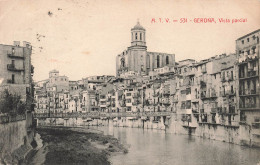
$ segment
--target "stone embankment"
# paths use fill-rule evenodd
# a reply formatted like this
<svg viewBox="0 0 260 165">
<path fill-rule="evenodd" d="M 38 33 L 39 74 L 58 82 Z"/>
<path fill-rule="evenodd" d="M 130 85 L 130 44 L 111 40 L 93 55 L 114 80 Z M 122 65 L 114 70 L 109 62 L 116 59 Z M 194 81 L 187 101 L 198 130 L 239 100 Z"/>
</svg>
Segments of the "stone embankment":
<svg viewBox="0 0 260 165">
<path fill-rule="evenodd" d="M 0 116 L 0 164 L 17 164 L 25 159 L 26 155 L 33 149 L 32 144 L 34 137 L 34 129 L 31 124 L 27 124 L 32 122 L 29 121 L 29 116 L 25 117 L 23 114 L 23 116 L 19 116 L 13 117 L 11 118 L 7 116 Z"/>
</svg>

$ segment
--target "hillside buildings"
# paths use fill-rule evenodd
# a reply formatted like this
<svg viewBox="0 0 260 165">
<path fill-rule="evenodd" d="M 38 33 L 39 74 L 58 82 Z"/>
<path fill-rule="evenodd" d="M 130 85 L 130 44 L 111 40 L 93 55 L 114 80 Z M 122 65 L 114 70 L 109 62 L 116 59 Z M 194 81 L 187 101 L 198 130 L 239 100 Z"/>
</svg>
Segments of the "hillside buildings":
<svg viewBox="0 0 260 165">
<path fill-rule="evenodd" d="M 248 125 L 250 130 L 252 129 L 253 138 L 259 141 L 260 131 L 259 132 L 260 124 L 260 84 L 259 86 L 260 80 L 259 69 L 260 65 L 259 54 L 260 46 L 259 42 L 260 34 L 260 29 L 241 37 L 236 40 L 236 51 L 238 59 L 238 77 L 237 82 L 238 88 L 238 95 L 237 95 L 239 102 L 238 106 L 240 113 L 240 123 L 243 124 Z"/>
<path fill-rule="evenodd" d="M 36 86 L 43 86 L 40 90 L 36 90 L 35 98 L 37 99 L 37 111 L 42 112 L 55 113 L 59 112 L 68 113 L 74 112 L 81 113 L 90 113 L 94 112 L 103 113 L 126 113 L 132 114 L 148 112 L 169 112 L 173 115 L 169 118 L 157 117 L 140 119 L 143 121 L 149 120 L 153 123 L 164 123 L 164 128 L 171 123 L 175 124 L 174 128 L 181 128 L 189 133 L 200 134 L 200 136 L 205 136 L 225 139 L 230 136 L 229 141 L 233 142 L 238 139 L 244 143 L 258 145 L 260 144 L 260 114 L 259 61 L 259 36 L 260 30 L 255 31 L 240 38 L 236 41 L 236 53 L 227 55 L 223 54 L 199 61 L 192 59 L 186 59 L 175 63 L 175 54 L 170 54 L 147 52 L 145 30 L 138 21 L 136 26 L 131 29 L 132 42 L 130 47 L 117 56 L 116 63 L 117 73 L 117 77 L 109 76 L 100 76 L 90 77 L 77 81 L 69 81 L 65 75 L 68 83 L 54 83 L 58 77 L 58 71 L 50 71 L 50 77 L 44 86 L 40 81 Z M 122 119 L 118 116 L 115 121 L 138 120 L 136 117 L 126 117 Z M 55 86 L 55 92 L 51 95 L 48 86 Z M 44 99 L 39 97 L 38 93 L 44 93 Z M 215 135 L 217 130 L 221 131 L 219 136 Z M 51 105 L 52 100 L 56 103 Z M 209 129 L 213 127 L 215 131 Z"/>
</svg>

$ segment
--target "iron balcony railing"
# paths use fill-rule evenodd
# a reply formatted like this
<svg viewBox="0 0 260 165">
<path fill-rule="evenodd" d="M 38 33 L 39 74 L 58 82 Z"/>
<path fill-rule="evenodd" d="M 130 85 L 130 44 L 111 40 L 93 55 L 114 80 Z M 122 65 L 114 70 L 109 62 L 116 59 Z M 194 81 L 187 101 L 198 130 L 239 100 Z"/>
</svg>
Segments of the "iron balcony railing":
<svg viewBox="0 0 260 165">
<path fill-rule="evenodd" d="M 78 113 L 77 112 L 71 113 L 34 113 L 34 117 L 37 118 L 75 118 L 88 117 L 93 118 L 106 117 L 110 118 L 119 117 L 140 117 L 145 116 L 149 117 L 158 116 L 170 116 L 172 112 L 166 112 L 168 111 L 160 112 L 151 112 L 147 111 L 149 112 L 121 112 L 117 113 L 113 112 L 109 113 L 99 112 Z"/>
<path fill-rule="evenodd" d="M 24 57 L 16 54 L 14 53 L 7 53 L 7 55 L 10 59 L 11 58 L 24 59 Z"/>
<path fill-rule="evenodd" d="M 14 64 L 7 64 L 7 70 L 12 71 L 24 71 L 24 69 L 22 68 L 16 68 Z"/>
</svg>

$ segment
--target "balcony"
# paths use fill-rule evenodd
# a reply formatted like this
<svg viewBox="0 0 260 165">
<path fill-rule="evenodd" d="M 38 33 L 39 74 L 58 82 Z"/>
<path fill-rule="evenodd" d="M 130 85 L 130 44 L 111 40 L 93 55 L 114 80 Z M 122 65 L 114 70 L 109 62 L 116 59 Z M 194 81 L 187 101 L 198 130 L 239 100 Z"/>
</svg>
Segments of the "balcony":
<svg viewBox="0 0 260 165">
<path fill-rule="evenodd" d="M 203 93 L 201 93 L 201 100 L 210 99 L 211 98 L 210 95 Z"/>
<path fill-rule="evenodd" d="M 211 92 L 209 96 L 209 98 L 217 98 L 217 96 L 216 92 Z"/>
<path fill-rule="evenodd" d="M 170 95 L 170 91 L 165 91 L 164 93 L 163 91 L 163 96 L 169 96 Z"/>
<path fill-rule="evenodd" d="M 170 104 L 169 100 L 165 100 L 162 102 L 165 106 L 169 106 Z"/>
<path fill-rule="evenodd" d="M 258 76 L 258 71 L 256 70 L 257 71 L 251 70 L 253 71 L 249 71 L 248 74 L 248 78 Z"/>
<path fill-rule="evenodd" d="M 256 53 L 252 53 L 254 54 L 246 55 L 240 55 L 239 59 L 238 63 L 239 61 L 239 64 L 241 64 L 245 63 L 249 61 L 252 61 L 258 59 L 258 57 Z"/>
<path fill-rule="evenodd" d="M 239 109 L 242 110 L 257 110 L 260 108 L 256 106 L 258 105 L 255 103 L 250 103 L 248 104 L 240 104 Z"/>
<path fill-rule="evenodd" d="M 250 70 L 252 71 L 248 71 L 247 74 L 242 73 L 239 75 L 239 79 L 242 80 L 248 79 L 255 78 L 259 76 L 259 74 L 258 70 Z"/>
<path fill-rule="evenodd" d="M 14 64 L 7 64 L 7 70 L 12 71 L 19 71 L 17 72 L 21 71 L 25 71 L 24 70 L 23 68 L 16 68 Z"/>
<path fill-rule="evenodd" d="M 131 107 L 133 105 L 131 101 L 130 103 L 126 103 L 127 108 L 128 107 Z"/>
<path fill-rule="evenodd" d="M 159 92 L 154 94 L 153 93 L 153 97 L 158 97 L 159 96 Z"/>
<path fill-rule="evenodd" d="M 211 108 L 211 113 L 217 113 L 217 108 Z"/>
<path fill-rule="evenodd" d="M 137 98 L 141 96 L 140 95 L 139 93 L 134 93 L 133 96 L 133 98 Z"/>
<path fill-rule="evenodd" d="M 200 81 L 200 87 L 202 88 L 206 88 L 207 84 L 206 86 L 206 82 L 202 81 Z"/>
<path fill-rule="evenodd" d="M 225 77 L 221 77 L 221 82 L 225 82 L 226 80 L 226 78 Z"/>
<path fill-rule="evenodd" d="M 259 88 L 255 88 L 257 89 L 245 90 L 247 89 L 241 90 L 239 92 L 239 96 L 243 97 L 244 96 L 250 96 L 259 95 L 260 93 L 259 92 Z"/>
<path fill-rule="evenodd" d="M 192 113 L 199 113 L 199 109 L 197 108 L 192 108 Z"/>
<path fill-rule="evenodd" d="M 178 99 L 174 98 L 173 101 L 173 103 L 178 103 Z"/>
<path fill-rule="evenodd" d="M 221 115 L 227 114 L 227 108 L 225 107 L 221 108 L 223 107 L 217 107 L 219 108 L 215 108 L 217 112 Z M 215 111 L 214 109 L 213 111 Z"/>
<path fill-rule="evenodd" d="M 7 83 L 10 84 L 14 84 L 15 82 L 11 79 L 7 79 Z"/>
<path fill-rule="evenodd" d="M 126 105 L 125 101 L 120 101 L 120 105 L 121 107 L 125 107 Z"/>
<path fill-rule="evenodd" d="M 7 53 L 7 56 L 10 58 L 23 59 L 25 58 L 22 56 L 17 55 L 14 53 Z"/>
<path fill-rule="evenodd" d="M 206 67 L 205 67 L 201 69 L 202 74 L 203 73 L 207 73 Z"/>
<path fill-rule="evenodd" d="M 227 81 L 234 81 L 234 79 L 232 75 L 230 75 L 227 77 Z"/>
<path fill-rule="evenodd" d="M 226 95 L 231 96 L 235 96 L 236 94 L 237 93 L 233 90 L 227 90 L 225 94 Z"/>
</svg>

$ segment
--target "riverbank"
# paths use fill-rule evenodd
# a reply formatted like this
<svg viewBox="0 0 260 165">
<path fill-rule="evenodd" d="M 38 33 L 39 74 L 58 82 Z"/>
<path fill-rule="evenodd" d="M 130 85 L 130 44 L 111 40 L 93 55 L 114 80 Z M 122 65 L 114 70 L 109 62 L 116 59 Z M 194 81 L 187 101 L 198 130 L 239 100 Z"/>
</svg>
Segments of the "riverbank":
<svg viewBox="0 0 260 165">
<path fill-rule="evenodd" d="M 41 148 L 26 160 L 25 164 L 33 164 L 37 163 L 42 164 L 99 164 L 110 165 L 108 158 L 111 154 L 118 152 L 127 153 L 127 149 L 114 137 L 105 135 L 100 131 L 84 128 L 76 128 L 54 127 L 40 127 L 35 131 L 39 134 L 43 144 Z M 39 154 L 43 154 L 44 152 L 45 158 L 40 157 L 40 161 L 35 159 L 39 159 Z"/>
<path fill-rule="evenodd" d="M 37 120 L 38 126 L 63 126 L 72 127 L 79 126 L 83 127 L 94 126 L 127 127 L 134 128 L 153 129 L 164 130 L 168 133 L 172 133 L 190 135 L 219 141 L 251 147 L 260 147 L 260 142 L 259 137 L 260 133 L 260 129 L 256 129 L 249 126 L 241 124 L 237 125 L 225 125 L 208 123 L 204 122 L 202 123 L 197 121 L 196 117 L 192 117 L 192 122 L 182 121 L 178 114 L 171 114 L 171 116 L 163 117 L 156 117 L 156 119 L 153 117 L 136 117 L 126 117 L 106 118 L 94 119 L 87 121 L 83 120 L 83 118 L 66 118 L 68 119 L 60 118 L 41 118 Z"/>
</svg>

